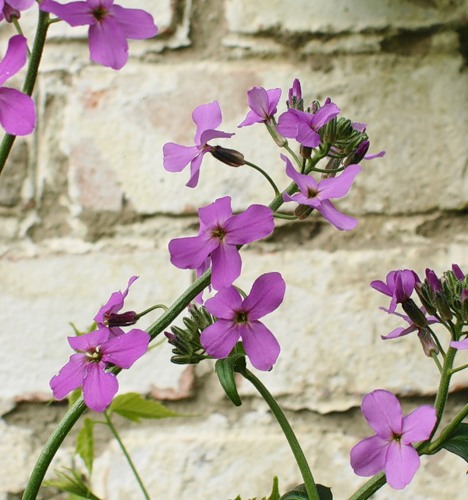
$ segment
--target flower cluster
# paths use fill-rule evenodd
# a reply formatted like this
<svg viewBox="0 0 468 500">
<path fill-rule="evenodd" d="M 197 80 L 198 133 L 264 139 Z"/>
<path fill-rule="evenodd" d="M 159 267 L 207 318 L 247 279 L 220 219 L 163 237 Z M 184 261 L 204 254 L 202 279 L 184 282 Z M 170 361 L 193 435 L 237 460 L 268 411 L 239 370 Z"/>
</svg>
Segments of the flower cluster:
<svg viewBox="0 0 468 500">
<path fill-rule="evenodd" d="M 119 327 L 135 323 L 137 315 L 132 311 L 118 315 L 123 306 L 130 285 L 138 278 L 135 276 L 130 279 L 125 292 L 114 292 L 106 304 L 102 307 L 94 318 L 97 324 L 97 329 L 89 333 L 75 337 L 68 337 L 69 345 L 77 352 L 70 357 L 69 361 L 49 383 L 54 395 L 58 399 L 62 399 L 73 390 L 82 387 L 84 402 L 91 409 L 97 412 L 103 412 L 111 402 L 118 389 L 118 382 L 115 374 L 109 371 L 110 364 L 123 369 L 129 369 L 141 356 L 147 352 L 150 337 L 145 331 L 138 329 L 133 329 L 126 333 Z"/>
</svg>

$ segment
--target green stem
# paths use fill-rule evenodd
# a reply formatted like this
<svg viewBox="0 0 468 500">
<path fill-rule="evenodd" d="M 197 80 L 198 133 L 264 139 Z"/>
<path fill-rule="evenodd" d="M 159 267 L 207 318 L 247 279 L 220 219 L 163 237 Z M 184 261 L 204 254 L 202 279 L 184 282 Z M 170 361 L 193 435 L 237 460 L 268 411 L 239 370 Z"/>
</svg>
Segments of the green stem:
<svg viewBox="0 0 468 500">
<path fill-rule="evenodd" d="M 146 309 L 137 315 L 137 319 L 139 319 L 143 316 L 157 309 L 162 309 L 167 312 L 168 308 L 166 305 L 162 304 L 157 304 L 147 309 Z"/>
<path fill-rule="evenodd" d="M 114 437 L 118 443 L 132 471 L 135 477 L 146 500 L 150 500 L 150 497 L 141 479 L 131 458 L 122 441 L 106 410 L 104 414 L 107 424 Z"/>
<path fill-rule="evenodd" d="M 272 215 L 275 217 L 275 218 L 289 220 L 298 220 L 298 217 L 294 215 L 279 213 L 277 212 Z"/>
<path fill-rule="evenodd" d="M 442 374 L 443 370 L 442 365 L 441 365 L 436 353 L 433 351 L 432 350 L 431 356 L 437 367 L 440 373 Z"/>
<path fill-rule="evenodd" d="M 453 374 L 457 372 L 465 369 L 468 368 L 468 364 L 463 365 L 459 366 L 461 367 L 453 368 L 450 373 L 453 375 Z"/>
<path fill-rule="evenodd" d="M 468 405 L 467 403 L 454 418 L 444 429 L 437 438 L 432 442 L 426 445 L 421 449 L 421 453 L 428 454 L 432 454 L 438 451 L 444 443 L 451 435 L 454 431 L 457 426 L 468 416 Z"/>
<path fill-rule="evenodd" d="M 43 480 L 45 474 L 52 459 L 67 435 L 77 421 L 87 408 L 81 396 L 69 409 L 44 446 L 32 472 L 22 498 L 25 500 L 35 500 Z"/>
<path fill-rule="evenodd" d="M 436 398 L 434 405 L 436 409 L 437 422 L 433 430 L 431 436 L 430 440 L 434 435 L 441 421 L 447 400 L 450 384 L 451 376 L 452 376 L 451 372 L 455 355 L 457 354 L 457 350 L 450 347 L 447 352 L 442 370 L 442 373 Z"/>
<path fill-rule="evenodd" d="M 263 175 L 272 187 L 274 191 L 276 196 L 280 194 L 280 192 L 274 181 L 272 179 L 262 168 L 244 159 L 245 163 L 245 164 L 258 171 Z"/>
<path fill-rule="evenodd" d="M 386 478 L 384 473 L 379 473 L 370 479 L 360 488 L 351 496 L 350 496 L 348 500 L 363 500 L 368 498 L 382 487 L 386 482 Z"/>
<path fill-rule="evenodd" d="M 320 500 L 313 476 L 303 451 L 299 443 L 295 434 L 282 410 L 272 395 L 259 379 L 251 372 L 247 369 L 240 371 L 241 375 L 251 382 L 258 391 L 268 405 L 282 429 L 285 436 L 290 446 L 302 475 L 309 500 Z"/>
<path fill-rule="evenodd" d="M 302 171 L 302 163 L 301 161 L 294 151 L 290 148 L 288 144 L 285 144 L 283 147 L 293 158 L 296 164 L 300 170 L 298 171 Z"/>
<path fill-rule="evenodd" d="M 49 14 L 41 11 L 39 11 L 38 21 L 37 25 L 36 34 L 29 62 L 26 76 L 22 91 L 31 97 L 35 84 L 46 38 L 49 24 Z M 2 172 L 16 138 L 17 137 L 6 133 L 0 145 L 0 176 Z"/>
</svg>

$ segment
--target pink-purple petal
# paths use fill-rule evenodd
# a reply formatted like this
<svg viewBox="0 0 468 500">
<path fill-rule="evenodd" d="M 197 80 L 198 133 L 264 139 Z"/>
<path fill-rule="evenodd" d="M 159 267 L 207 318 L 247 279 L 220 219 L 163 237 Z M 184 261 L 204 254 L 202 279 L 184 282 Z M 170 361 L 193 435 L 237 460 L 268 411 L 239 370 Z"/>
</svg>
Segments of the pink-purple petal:
<svg viewBox="0 0 468 500">
<path fill-rule="evenodd" d="M 413 325 L 406 328 L 400 327 L 399 327 L 393 330 L 388 334 L 384 336 L 382 335 L 380 339 L 385 340 L 397 338 L 407 335 L 412 332 L 417 330 L 416 326 Z"/>
<path fill-rule="evenodd" d="M 358 165 L 349 165 L 342 174 L 337 177 L 325 179 L 320 182 L 320 191 L 319 198 L 321 199 L 340 198 L 345 196 L 349 191 L 355 178 L 361 171 L 361 167 Z"/>
<path fill-rule="evenodd" d="M 198 213 L 201 223 L 206 227 L 214 228 L 218 225 L 223 225 L 228 218 L 232 216 L 231 202 L 231 198 L 228 196 L 219 198 L 212 203 L 204 207 L 199 208 Z"/>
<path fill-rule="evenodd" d="M 27 56 L 27 41 L 25 37 L 20 35 L 15 35 L 9 39 L 7 50 L 4 57 L 0 63 L 0 85 L 1 85 L 20 70 L 26 62 Z"/>
<path fill-rule="evenodd" d="M 227 320 L 220 319 L 213 324 L 207 327 L 201 334 L 200 339 L 201 344 L 209 355 L 215 358 L 222 359 L 228 356 L 236 344 L 240 337 L 240 332 L 236 325 Z"/>
<path fill-rule="evenodd" d="M 145 39 L 154 37 L 157 34 L 158 30 L 154 22 L 152 15 L 145 11 L 140 9 L 125 8 L 114 4 L 112 7 L 112 11 L 119 24 L 123 27 L 126 38 L 135 39 Z"/>
<path fill-rule="evenodd" d="M 296 138 L 298 129 L 298 126 L 301 121 L 299 117 L 301 112 L 292 108 L 287 111 L 279 116 L 277 129 L 280 134 L 288 138 Z"/>
<path fill-rule="evenodd" d="M 200 137 L 200 147 L 204 146 L 210 141 L 214 139 L 223 138 L 228 138 L 232 137 L 235 133 L 227 133 L 222 131 L 210 129 L 203 131 Z"/>
<path fill-rule="evenodd" d="M 35 0 L 8 0 L 8 4 L 15 9 L 20 10 L 20 11 L 25 10 L 31 7 L 35 2 Z"/>
<path fill-rule="evenodd" d="M 172 172 L 181 172 L 193 159 L 199 155 L 200 151 L 196 146 L 184 146 L 170 142 L 165 144 L 163 147 L 163 165 L 166 170 Z"/>
<path fill-rule="evenodd" d="M 86 358 L 84 354 L 74 354 L 69 358 L 69 362 L 62 367 L 58 374 L 51 379 L 50 386 L 56 399 L 63 399 L 67 394 L 81 386 L 82 382 L 87 366 Z"/>
<path fill-rule="evenodd" d="M 299 173 L 294 167 L 288 157 L 284 155 L 281 155 L 281 158 L 285 161 L 286 165 L 286 174 L 297 184 L 302 194 L 306 195 L 309 189 L 313 190 L 317 190 L 319 185 L 318 184 L 313 177 Z"/>
<path fill-rule="evenodd" d="M 283 301 L 286 287 L 285 283 L 280 273 L 276 272 L 271 272 L 262 275 L 256 279 L 249 294 L 244 300 L 243 305 L 243 309 L 248 312 L 249 320 L 254 321 L 270 313 L 278 308 Z"/>
<path fill-rule="evenodd" d="M 202 133 L 210 129 L 216 129 L 221 124 L 222 118 L 221 110 L 218 101 L 213 101 L 215 102 L 200 105 L 193 110 L 192 114 L 192 118 L 197 127 L 194 140 L 196 145 L 201 145 L 201 137 Z"/>
<path fill-rule="evenodd" d="M 199 179 L 201 162 L 206 151 L 202 150 L 199 155 L 192 160 L 190 164 L 190 176 L 189 180 L 186 184 L 187 187 L 193 188 L 197 186 Z"/>
<path fill-rule="evenodd" d="M 103 344 L 109 339 L 110 333 L 109 329 L 105 327 L 102 327 L 98 329 L 86 334 L 72 337 L 68 337 L 68 341 L 70 345 L 74 350 L 79 351 L 87 351 L 95 348 Z"/>
<path fill-rule="evenodd" d="M 420 459 L 415 449 L 411 446 L 403 444 L 397 441 L 392 441 L 389 445 L 386 458 L 385 471 L 388 484 L 395 489 L 402 489 L 411 482 L 420 464 Z"/>
<path fill-rule="evenodd" d="M 147 352 L 150 339 L 150 337 L 147 332 L 139 329 L 133 329 L 126 334 L 112 338 L 102 346 L 101 350 L 103 354 L 102 361 L 112 363 L 118 367 L 127 369 L 131 367 L 136 360 L 137 360 Z"/>
<path fill-rule="evenodd" d="M 36 117 L 34 101 L 27 95 L 17 90 L 6 87 L 0 88 L 0 123 L 7 133 L 16 136 L 23 136 L 32 133 L 34 129 L 36 121 Z"/>
<path fill-rule="evenodd" d="M 90 26 L 88 39 L 90 52 L 90 56 L 91 60 L 97 63 L 116 70 L 121 69 L 126 63 L 128 59 L 128 45 L 124 30 L 116 20 L 109 16 L 100 21 Z"/>
<path fill-rule="evenodd" d="M 137 278 L 138 280 L 138 276 L 132 276 L 129 280 L 126 288 L 123 293 L 120 291 L 112 293 L 109 299 L 106 304 L 102 306 L 94 318 L 94 321 L 99 324 L 103 324 L 106 318 L 105 319 L 106 314 L 115 313 L 121 310 L 124 304 L 124 301 L 128 293 L 130 287 Z"/>
<path fill-rule="evenodd" d="M 209 313 L 216 317 L 221 319 L 232 320 L 234 319 L 236 310 L 240 310 L 242 306 L 242 299 L 240 294 L 234 286 L 229 286 L 221 290 L 213 297 L 206 301 L 205 306 Z"/>
<path fill-rule="evenodd" d="M 403 418 L 403 425 L 401 442 L 404 444 L 408 444 L 428 440 L 433 429 L 437 421 L 436 412 L 435 408 L 429 405 L 422 405 Z"/>
<path fill-rule="evenodd" d="M 214 289 L 219 290 L 232 284 L 239 276 L 241 272 L 242 263 L 239 251 L 235 245 L 230 245 L 222 242 L 211 254 L 212 264 L 212 272 L 211 283 Z"/>
<path fill-rule="evenodd" d="M 461 350 L 468 349 L 468 338 L 465 339 L 461 341 L 452 341 L 450 344 L 451 347 L 456 349 Z"/>
<path fill-rule="evenodd" d="M 103 412 L 111 402 L 118 389 L 118 382 L 115 375 L 104 371 L 104 363 L 89 363 L 86 376 L 83 381 L 83 396 L 85 404 L 91 409 L 97 412 Z"/>
<path fill-rule="evenodd" d="M 247 113 L 246 118 L 238 125 L 239 129 L 241 127 L 248 126 L 252 125 L 256 123 L 260 123 L 264 122 L 264 119 L 255 112 L 251 110 Z"/>
<path fill-rule="evenodd" d="M 305 122 L 301 122 L 298 124 L 297 131 L 296 140 L 301 144 L 308 147 L 315 148 L 320 145 L 320 137 L 318 133 L 314 130 Z"/>
<path fill-rule="evenodd" d="M 323 105 L 315 114 L 314 112 L 313 118 L 312 125 L 315 130 L 319 129 L 340 113 L 340 108 L 333 103 Z"/>
<path fill-rule="evenodd" d="M 207 235 L 203 234 L 198 236 L 173 239 L 169 243 L 170 260 L 173 265 L 181 269 L 195 269 L 201 266 L 205 260 L 219 244 L 219 240 L 207 237 Z"/>
<path fill-rule="evenodd" d="M 86 1 L 81 1 L 71 2 L 65 5 L 59 3 L 53 0 L 43 0 L 40 5 L 41 10 L 55 15 L 60 19 L 66 22 L 73 27 L 85 25 L 91 25 L 97 22 L 92 12 L 92 7 Z"/>
<path fill-rule="evenodd" d="M 320 205 L 315 208 L 321 212 L 322 216 L 338 229 L 348 231 L 354 229 L 358 223 L 358 220 L 341 212 L 339 212 L 329 200 L 324 200 Z"/>
<path fill-rule="evenodd" d="M 272 210 L 268 207 L 261 205 L 251 205 L 247 210 L 240 214 L 230 217 L 223 226 L 226 232 L 225 240 L 227 244 L 243 245 L 269 236 L 273 231 L 275 227 Z"/>
<path fill-rule="evenodd" d="M 240 325 L 242 341 L 245 351 L 253 366 L 259 370 L 266 371 L 270 370 L 278 358 L 280 351 L 280 346 L 277 340 L 268 328 L 259 321 L 249 321 L 248 325 Z"/>
<path fill-rule="evenodd" d="M 396 396 L 388 391 L 379 389 L 368 394 L 364 397 L 361 408 L 363 415 L 369 424 L 378 435 L 385 439 L 392 439 L 395 434 L 401 434 L 402 428 L 402 412 L 400 404 Z"/>
<path fill-rule="evenodd" d="M 378 435 L 374 435 L 359 442 L 350 451 L 351 465 L 356 475 L 365 477 L 372 476 L 384 470 L 385 468 L 385 460 L 389 442 Z"/>
</svg>

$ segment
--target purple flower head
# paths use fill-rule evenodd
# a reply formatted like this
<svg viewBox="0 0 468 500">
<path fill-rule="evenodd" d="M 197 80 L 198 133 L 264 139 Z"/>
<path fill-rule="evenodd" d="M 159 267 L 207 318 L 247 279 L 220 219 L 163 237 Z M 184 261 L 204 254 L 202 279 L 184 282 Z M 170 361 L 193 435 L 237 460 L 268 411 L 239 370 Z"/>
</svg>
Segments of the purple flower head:
<svg viewBox="0 0 468 500">
<path fill-rule="evenodd" d="M 282 159 L 286 162 L 286 174 L 296 183 L 299 188 L 300 192 L 292 195 L 283 194 L 284 201 L 294 201 L 302 205 L 306 205 L 317 209 L 321 215 L 339 230 L 352 230 L 357 224 L 357 220 L 338 211 L 331 202 L 331 198 L 340 198 L 345 196 L 349 191 L 356 175 L 362 170 L 358 165 L 349 165 L 340 176 L 331 178 L 324 179 L 318 182 L 312 177 L 308 175 L 301 174 L 295 170 L 289 159 L 285 156 L 281 155 Z"/>
<path fill-rule="evenodd" d="M 181 269 L 197 269 L 200 273 L 208 268 L 210 258 L 212 266 L 212 286 L 217 290 L 231 285 L 236 278 L 240 275 L 242 263 L 237 246 L 246 244 L 264 238 L 272 233 L 274 229 L 273 213 L 270 208 L 260 205 L 252 205 L 243 213 L 236 215 L 232 214 L 231 197 L 222 197 L 209 205 L 199 209 L 200 228 L 198 236 L 174 239 L 169 242 L 169 249 L 172 264 Z"/>
<path fill-rule="evenodd" d="M 62 399 L 70 392 L 82 386 L 84 401 L 89 408 L 97 412 L 103 412 L 111 402 L 118 389 L 118 382 L 115 375 L 106 371 L 108 362 L 120 368 L 128 368 L 147 351 L 150 338 L 148 334 L 142 330 L 134 329 L 127 333 L 118 337 L 112 336 L 108 328 L 102 328 L 81 336 L 68 338 L 69 345 L 77 352 L 70 357 L 69 361 L 49 383 L 55 398 Z"/>
<path fill-rule="evenodd" d="M 29 8 L 34 4 L 35 0 L 0 0 L 0 21 L 4 19 L 10 23 L 15 19 L 19 19 L 21 15 L 20 16 L 20 11 L 25 10 Z"/>
<path fill-rule="evenodd" d="M 361 409 L 363 415 L 376 434 L 360 442 L 351 449 L 351 465 L 357 475 L 367 477 L 384 471 L 389 485 L 395 489 L 402 489 L 411 482 L 420 464 L 419 455 L 411 444 L 429 439 L 437 420 L 435 407 L 427 405 L 421 406 L 403 418 L 401 406 L 395 395 L 385 390 L 375 390 L 364 397 Z"/>
<path fill-rule="evenodd" d="M 302 110 L 303 108 L 302 93 L 300 81 L 296 78 L 293 82 L 292 86 L 288 92 L 288 99 L 287 103 L 289 108 L 293 108 Z"/>
<path fill-rule="evenodd" d="M 395 270 L 388 273 L 386 279 L 386 283 L 379 280 L 372 281 L 370 286 L 380 292 L 392 298 L 389 308 L 389 313 L 394 313 L 397 303 L 402 303 L 409 299 L 415 288 L 416 284 L 420 282 L 418 275 L 412 270 L 404 269 L 406 270 Z"/>
<path fill-rule="evenodd" d="M 278 122 L 278 132 L 285 137 L 296 139 L 301 145 L 313 148 L 319 146 L 321 142 L 318 130 L 325 125 L 340 113 L 340 109 L 334 103 L 328 102 L 313 114 L 304 112 L 296 109 L 291 108 L 280 116 Z"/>
<path fill-rule="evenodd" d="M 246 353 L 255 368 L 266 371 L 271 369 L 278 357 L 280 351 L 280 347 L 278 342 L 271 332 L 259 319 L 277 309 L 283 300 L 285 291 L 285 282 L 278 272 L 264 274 L 257 278 L 252 287 L 250 294 L 244 300 L 234 286 L 230 286 L 218 292 L 215 297 L 207 300 L 205 306 L 209 313 L 219 319 L 203 331 L 200 338 L 201 344 L 210 356 L 221 359 L 227 357 L 239 339 L 242 339 L 242 343 Z"/>
<path fill-rule="evenodd" d="M 129 9 L 114 4 L 114 0 L 87 0 L 70 2 L 64 5 L 54 0 L 43 0 L 39 9 L 53 14 L 73 27 L 78 26 L 89 25 L 88 40 L 91 60 L 99 64 L 118 70 L 124 66 L 128 59 L 128 44 L 127 39 L 147 39 L 155 36 L 158 30 L 151 15 L 146 11 L 139 9 Z"/>
<path fill-rule="evenodd" d="M 212 151 L 213 147 L 208 144 L 208 141 L 218 138 L 229 138 L 233 136 L 233 133 L 226 133 L 215 129 L 221 124 L 222 118 L 221 110 L 217 101 L 199 106 L 192 112 L 192 118 L 196 126 L 196 132 L 194 140 L 195 146 L 184 146 L 170 142 L 165 144 L 163 148 L 163 165 L 166 170 L 172 172 L 181 172 L 190 162 L 191 177 L 186 185 L 189 187 L 194 187 L 198 184 L 200 167 L 204 155 L 208 152 Z"/>
<path fill-rule="evenodd" d="M 124 334 L 123 330 L 120 329 L 119 326 L 129 326 L 136 323 L 137 317 L 135 311 L 128 311 L 119 315 L 119 311 L 123 308 L 125 299 L 128 293 L 130 287 L 138 278 L 138 276 L 132 276 L 128 282 L 127 288 L 122 292 L 120 291 L 112 293 L 106 304 L 100 308 L 94 319 L 99 328 L 106 327 L 110 330 L 112 335 L 117 336 Z"/>
<path fill-rule="evenodd" d="M 247 92 L 248 98 L 248 105 L 251 109 L 242 123 L 238 127 L 248 126 L 256 123 L 269 122 L 276 112 L 278 103 L 281 95 L 281 89 L 278 88 L 267 90 L 261 87 L 254 87 Z"/>
<path fill-rule="evenodd" d="M 438 292 L 442 293 L 442 287 L 441 283 L 439 279 L 434 271 L 428 268 L 427 268 L 425 272 L 427 281 L 429 284 L 431 288 L 434 293 Z"/>
<path fill-rule="evenodd" d="M 463 281 L 465 277 L 465 275 L 461 269 L 457 264 L 452 264 L 452 271 L 458 281 Z"/>
<path fill-rule="evenodd" d="M 20 71 L 26 62 L 27 56 L 27 39 L 19 34 L 9 39 L 7 51 L 3 59 L 0 63 L 0 123 L 8 134 L 21 136 L 30 134 L 34 130 L 36 119 L 35 107 L 34 102 L 31 97 L 15 89 L 2 86 L 8 79 Z"/>
</svg>

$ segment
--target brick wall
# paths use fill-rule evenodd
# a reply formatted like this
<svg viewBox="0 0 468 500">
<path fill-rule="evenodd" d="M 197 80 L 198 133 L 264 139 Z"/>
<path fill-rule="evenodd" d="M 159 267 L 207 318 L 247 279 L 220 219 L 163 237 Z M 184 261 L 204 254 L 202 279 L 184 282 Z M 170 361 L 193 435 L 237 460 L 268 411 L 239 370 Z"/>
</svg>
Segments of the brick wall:
<svg viewBox="0 0 468 500">
<path fill-rule="evenodd" d="M 223 111 L 223 130 L 237 132 L 228 146 L 242 150 L 247 158 L 266 167 L 281 187 L 287 180 L 276 148 L 262 127 L 235 129 L 247 112 L 246 91 L 254 85 L 287 89 L 297 76 L 308 99 L 331 96 L 347 117 L 367 122 L 374 152 L 385 149 L 386 157 L 367 164 L 340 208 L 359 217 L 359 227 L 346 235 L 315 219 L 301 224 L 281 224 L 274 236 L 245 250 L 241 283 L 246 289 L 261 272 L 280 270 L 288 284 L 284 306 L 267 319 L 282 344 L 282 354 L 274 370 L 261 376 L 287 411 L 304 445 L 319 482 L 332 486 L 336 498 L 344 498 L 364 481 L 354 476 L 349 465 L 349 449 L 369 432 L 358 410 L 363 393 L 379 387 L 396 392 L 407 409 L 430 402 L 438 379 L 433 363 L 422 354 L 416 337 L 384 343 L 378 337 L 398 325 L 377 309 L 385 302 L 367 286 L 372 279 L 382 279 L 391 268 L 446 270 L 455 261 L 467 270 L 468 165 L 466 158 L 467 112 L 468 2 L 461 0 L 324 1 L 290 0 L 140 0 L 137 6 L 151 11 L 161 31 L 155 40 L 130 42 L 130 61 L 120 73 L 89 63 L 85 30 L 52 25 L 35 98 L 39 116 L 37 137 L 18 141 L 0 183 L 0 311 L 3 348 L 0 353 L 0 498 L 18 498 L 43 443 L 66 406 L 49 404 L 48 381 L 70 354 L 65 338 L 70 333 L 69 320 L 84 328 L 111 291 L 123 287 L 132 273 L 140 276 L 127 302 L 138 311 L 156 302 L 171 303 L 190 283 L 190 273 L 170 267 L 167 249 L 169 239 L 194 232 L 196 207 L 230 193 L 236 211 L 254 202 L 267 203 L 271 194 L 260 176 L 246 169 L 230 169 L 206 158 L 197 190 L 186 189 L 187 174 L 171 175 L 162 169 L 162 145 L 168 141 L 190 144 L 193 137 L 192 108 L 217 98 Z M 266 495 L 276 474 L 285 488 L 301 482 L 290 451 L 261 399 L 244 383 L 240 388 L 245 405 L 235 409 L 225 398 L 209 363 L 192 369 L 171 365 L 167 345 L 154 350 L 120 378 L 122 391 L 134 390 L 167 400 L 175 410 L 196 416 L 135 426 L 121 422 L 124 438 L 153 498 L 223 499 Z M 439 498 L 464 499 L 466 463 L 442 452 L 422 461 L 422 471 L 402 493 L 384 488 L 375 498 Z M 129 471 L 110 436 L 100 438 L 94 476 L 96 493 L 107 499 L 140 498 Z M 465 403 L 467 376 L 459 375 L 449 413 Z M 69 465 L 72 438 L 57 456 L 57 464 Z M 34 12 L 24 14 L 24 30 L 31 33 L 35 23 Z M 2 46 L 13 31 L 2 23 L 0 30 Z M 42 498 L 52 497 L 53 491 L 45 490 Z M 137 2 L 120 0 L 125 7 Z"/>
</svg>

